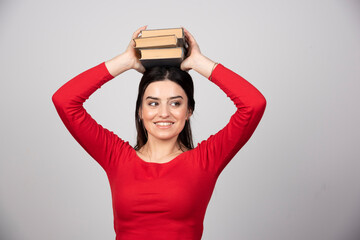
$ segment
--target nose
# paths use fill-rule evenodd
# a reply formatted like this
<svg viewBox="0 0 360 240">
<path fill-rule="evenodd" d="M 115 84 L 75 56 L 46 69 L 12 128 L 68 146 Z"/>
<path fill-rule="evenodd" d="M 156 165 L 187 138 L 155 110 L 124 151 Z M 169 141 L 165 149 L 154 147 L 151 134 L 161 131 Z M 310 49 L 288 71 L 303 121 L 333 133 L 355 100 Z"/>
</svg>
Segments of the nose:
<svg viewBox="0 0 360 240">
<path fill-rule="evenodd" d="M 167 104 L 162 104 L 162 105 L 159 109 L 159 116 L 163 118 L 167 118 L 169 115 L 169 110 Z"/>
</svg>

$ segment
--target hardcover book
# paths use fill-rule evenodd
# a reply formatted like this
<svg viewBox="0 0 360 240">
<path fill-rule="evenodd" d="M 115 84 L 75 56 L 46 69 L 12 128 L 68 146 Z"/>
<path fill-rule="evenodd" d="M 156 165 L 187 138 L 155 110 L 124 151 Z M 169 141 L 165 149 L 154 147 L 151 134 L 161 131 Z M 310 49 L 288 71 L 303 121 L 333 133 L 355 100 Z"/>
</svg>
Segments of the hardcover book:
<svg viewBox="0 0 360 240">
<path fill-rule="evenodd" d="M 180 67 L 182 61 L 184 60 L 185 56 L 185 52 L 183 48 L 181 47 L 176 47 L 174 48 L 167 48 L 145 49 L 140 49 L 140 60 L 142 64 L 146 69 L 155 66 L 167 65 L 171 66 Z"/>
<path fill-rule="evenodd" d="M 184 42 L 183 40 L 176 37 L 176 35 L 165 35 L 163 36 L 144 37 L 140 37 L 133 39 L 135 43 L 135 47 L 136 49 L 141 48 L 155 48 L 174 47 L 184 47 Z"/>
<path fill-rule="evenodd" d="M 166 28 L 168 29 L 163 29 L 145 30 L 141 31 L 141 36 L 133 39 L 135 43 L 135 48 L 139 59 L 145 68 L 147 69 L 154 66 L 168 65 L 171 66 L 180 67 L 181 63 L 185 58 L 187 54 L 188 45 L 185 40 L 185 37 L 183 28 Z"/>
<path fill-rule="evenodd" d="M 183 28 L 166 28 L 164 29 L 152 29 L 142 30 L 141 33 L 141 37 L 152 37 L 157 36 L 172 35 L 176 35 L 177 38 L 183 38 L 185 37 Z"/>
</svg>

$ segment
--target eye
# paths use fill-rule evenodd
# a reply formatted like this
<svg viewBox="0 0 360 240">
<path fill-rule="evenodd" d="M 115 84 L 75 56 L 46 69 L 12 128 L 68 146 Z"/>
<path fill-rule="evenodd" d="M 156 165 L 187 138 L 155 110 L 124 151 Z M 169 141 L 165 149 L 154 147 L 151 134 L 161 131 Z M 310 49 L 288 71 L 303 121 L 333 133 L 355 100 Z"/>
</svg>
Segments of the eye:
<svg viewBox="0 0 360 240">
<path fill-rule="evenodd" d="M 171 105 L 172 106 L 176 107 L 181 105 L 182 104 L 178 101 L 174 101 L 176 102 L 172 102 Z"/>
<path fill-rule="evenodd" d="M 156 102 L 148 102 L 148 105 L 154 107 L 158 105 L 158 103 Z"/>
</svg>

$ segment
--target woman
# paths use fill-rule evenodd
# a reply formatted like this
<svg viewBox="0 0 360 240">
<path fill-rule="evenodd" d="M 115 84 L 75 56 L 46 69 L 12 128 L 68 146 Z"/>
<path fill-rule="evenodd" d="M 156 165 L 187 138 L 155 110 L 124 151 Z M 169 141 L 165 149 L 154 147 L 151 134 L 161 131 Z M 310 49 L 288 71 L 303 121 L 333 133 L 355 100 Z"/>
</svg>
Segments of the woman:
<svg viewBox="0 0 360 240">
<path fill-rule="evenodd" d="M 66 83 L 54 94 L 52 99 L 63 122 L 72 135 L 81 145 L 104 169 L 108 177 L 111 188 L 114 218 L 114 226 L 117 240 L 124 239 L 168 240 L 177 239 L 201 239 L 203 231 L 203 219 L 217 179 L 222 170 L 249 139 L 257 126 L 265 110 L 266 100 L 258 90 L 243 78 L 222 65 L 218 64 L 201 54 L 198 44 L 190 33 L 184 29 L 189 48 L 188 56 L 182 63 L 179 69 L 172 67 L 156 67 L 146 71 L 136 56 L 132 40 L 125 52 L 80 74 Z M 139 92 L 135 114 L 138 135 L 135 149 L 112 132 L 99 125 L 83 108 L 83 104 L 95 90 L 118 75 L 132 68 L 143 74 L 139 87 Z M 186 71 L 193 69 L 220 87 L 234 103 L 237 109 L 227 125 L 221 130 L 193 148 L 189 118 L 194 111 L 193 86 L 190 75 Z M 137 37 L 146 26 L 138 29 L 131 38 Z"/>
</svg>

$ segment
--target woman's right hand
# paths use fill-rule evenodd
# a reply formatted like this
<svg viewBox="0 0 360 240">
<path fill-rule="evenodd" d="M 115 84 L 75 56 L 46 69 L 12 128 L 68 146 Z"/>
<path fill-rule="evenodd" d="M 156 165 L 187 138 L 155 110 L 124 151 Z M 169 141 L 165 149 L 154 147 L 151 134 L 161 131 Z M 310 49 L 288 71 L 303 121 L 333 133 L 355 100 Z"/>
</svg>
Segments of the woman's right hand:
<svg viewBox="0 0 360 240">
<path fill-rule="evenodd" d="M 146 72 L 144 67 L 137 56 L 135 47 L 135 43 L 133 39 L 138 37 L 142 30 L 144 30 L 147 28 L 147 24 L 146 26 L 141 27 L 134 32 L 132 36 L 132 38 L 125 52 L 123 53 L 127 58 L 129 62 L 129 65 L 130 69 L 134 69 L 139 72 L 142 73 Z"/>
<path fill-rule="evenodd" d="M 146 29 L 147 25 L 138 29 L 133 33 L 132 38 L 127 48 L 123 53 L 118 55 L 110 60 L 106 61 L 105 64 L 110 74 L 115 77 L 120 74 L 128 70 L 133 69 L 141 73 L 142 73 L 146 72 L 144 67 L 141 63 L 136 54 L 136 51 L 134 47 L 136 43 L 132 40 L 137 37 L 138 37 L 141 31 Z"/>
</svg>

